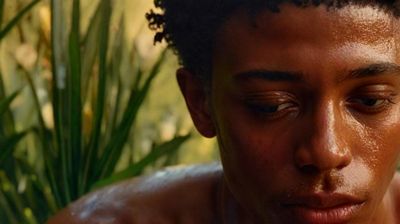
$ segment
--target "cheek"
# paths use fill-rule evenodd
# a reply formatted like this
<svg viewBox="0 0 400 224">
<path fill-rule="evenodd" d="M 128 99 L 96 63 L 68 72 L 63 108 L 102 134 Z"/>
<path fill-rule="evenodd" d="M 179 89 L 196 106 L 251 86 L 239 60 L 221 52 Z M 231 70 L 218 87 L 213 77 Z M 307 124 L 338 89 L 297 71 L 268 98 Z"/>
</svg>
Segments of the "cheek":
<svg viewBox="0 0 400 224">
<path fill-rule="evenodd" d="M 292 133 L 293 128 L 285 128 L 279 125 L 268 125 L 268 122 L 262 123 L 250 116 L 246 108 L 233 102 L 229 102 L 225 101 L 224 107 L 219 107 L 216 114 L 218 138 L 221 153 L 221 157 L 224 167 L 225 173 L 232 185 L 239 186 L 243 189 L 251 188 L 253 192 L 260 190 L 263 195 L 271 193 L 283 186 L 286 178 L 290 180 L 291 176 L 287 175 L 292 167 L 293 154 L 290 139 L 294 139 Z M 270 180 L 278 180 L 272 184 Z"/>
<path fill-rule="evenodd" d="M 400 111 L 388 116 L 384 119 L 372 122 L 372 123 L 355 121 L 349 125 L 353 129 L 354 136 L 351 140 L 351 149 L 354 163 L 361 165 L 359 166 L 355 166 L 355 170 L 353 170 L 359 177 L 360 172 L 363 171 L 368 172 L 369 182 L 369 188 L 382 196 L 385 192 L 388 185 L 392 179 L 398 163 L 400 151 Z"/>
<path fill-rule="evenodd" d="M 379 173 L 381 167 L 385 167 L 393 169 L 397 166 L 397 163 L 400 151 L 400 111 L 396 111 L 396 113 L 392 113 L 384 119 L 376 121 L 372 123 L 366 123 L 366 125 L 362 126 L 359 124 L 353 126 L 358 130 L 354 132 L 357 133 L 358 145 L 360 145 L 359 149 L 354 152 L 356 154 L 355 157 L 360 156 L 369 164 L 370 168 Z"/>
</svg>

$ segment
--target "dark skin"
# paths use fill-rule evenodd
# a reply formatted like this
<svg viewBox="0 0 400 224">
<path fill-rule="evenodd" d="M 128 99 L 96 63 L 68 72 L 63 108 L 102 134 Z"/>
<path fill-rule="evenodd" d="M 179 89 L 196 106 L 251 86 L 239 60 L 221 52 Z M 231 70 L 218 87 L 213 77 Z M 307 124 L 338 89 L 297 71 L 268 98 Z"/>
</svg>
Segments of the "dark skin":
<svg viewBox="0 0 400 224">
<path fill-rule="evenodd" d="M 281 13 L 262 12 L 255 18 L 240 10 L 234 13 L 218 32 L 214 54 L 211 89 L 208 93 L 194 75 L 184 68 L 177 72 L 178 81 L 194 122 L 200 133 L 206 137 L 217 136 L 220 147 L 223 171 L 215 167 L 188 178 L 175 178 L 173 183 L 165 185 L 163 181 L 146 183 L 146 178 L 127 182 L 114 186 L 119 191 L 101 190 L 80 200 L 56 216 L 50 223 L 103 223 L 96 220 L 114 217 L 114 223 L 232 223 L 232 217 L 239 223 L 330 223 L 372 223 L 393 224 L 400 223 L 400 180 L 395 172 L 400 152 L 400 20 L 380 10 L 371 7 L 347 6 L 343 9 L 327 11 L 324 6 L 318 7 L 300 8 L 290 5 L 281 5 Z M 83 220 L 76 215 L 89 209 L 85 204 L 95 195 L 108 195 L 105 199 L 91 207 L 93 212 Z M 136 196 L 140 188 L 141 196 Z"/>
</svg>

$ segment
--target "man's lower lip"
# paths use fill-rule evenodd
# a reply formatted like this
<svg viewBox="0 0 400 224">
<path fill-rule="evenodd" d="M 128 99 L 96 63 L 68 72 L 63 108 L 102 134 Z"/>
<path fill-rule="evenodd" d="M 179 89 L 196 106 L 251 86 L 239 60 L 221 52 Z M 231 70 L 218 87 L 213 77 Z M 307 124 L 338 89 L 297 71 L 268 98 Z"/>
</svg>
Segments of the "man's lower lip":
<svg viewBox="0 0 400 224">
<path fill-rule="evenodd" d="M 331 208 L 315 208 L 304 206 L 289 206 L 300 223 L 315 224 L 337 224 L 346 223 L 352 219 L 360 209 L 363 204 L 347 204 L 349 205 L 344 205 Z"/>
</svg>

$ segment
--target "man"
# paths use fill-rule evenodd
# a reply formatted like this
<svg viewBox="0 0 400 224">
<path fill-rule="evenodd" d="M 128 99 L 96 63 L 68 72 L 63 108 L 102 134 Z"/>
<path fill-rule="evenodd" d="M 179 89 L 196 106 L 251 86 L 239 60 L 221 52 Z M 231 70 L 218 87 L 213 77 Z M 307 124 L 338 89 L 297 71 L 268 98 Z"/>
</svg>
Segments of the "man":
<svg viewBox="0 0 400 224">
<path fill-rule="evenodd" d="M 181 223 L 185 224 L 228 223 L 278 223 L 334 224 L 345 223 L 400 224 L 400 178 L 395 172 L 398 163 L 400 148 L 400 3 L 395 1 L 294 1 L 210 0 L 158 0 L 155 4 L 163 10 L 163 14 L 149 13 L 148 17 L 152 28 L 158 30 L 156 41 L 166 40 L 179 54 L 183 67 L 177 71 L 178 81 L 196 128 L 205 137 L 218 137 L 223 169 L 216 165 L 165 171 L 152 176 L 125 182 L 96 192 L 69 206 L 49 223 Z"/>
</svg>

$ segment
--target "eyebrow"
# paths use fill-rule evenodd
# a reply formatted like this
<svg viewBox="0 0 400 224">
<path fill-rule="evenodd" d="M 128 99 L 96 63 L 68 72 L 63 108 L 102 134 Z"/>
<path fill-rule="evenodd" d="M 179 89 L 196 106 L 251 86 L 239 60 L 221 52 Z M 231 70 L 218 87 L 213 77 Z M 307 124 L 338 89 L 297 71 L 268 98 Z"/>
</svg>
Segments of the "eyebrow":
<svg viewBox="0 0 400 224">
<path fill-rule="evenodd" d="M 297 72 L 274 71 L 263 70 L 253 70 L 249 71 L 243 72 L 234 75 L 234 79 L 238 81 L 243 81 L 251 79 L 260 79 L 268 81 L 277 82 L 283 81 L 292 82 L 298 82 L 303 80 L 303 76 L 301 73 Z"/>
<path fill-rule="evenodd" d="M 278 71 L 273 71 L 258 69 L 260 70 L 252 70 L 239 73 L 234 75 L 234 79 L 237 81 L 243 81 L 251 79 L 259 79 L 274 82 L 284 82 L 282 81 L 291 82 L 300 82 L 304 80 L 303 77 L 305 76 L 300 72 Z M 375 76 L 390 73 L 400 75 L 400 65 L 393 63 L 375 63 L 367 66 L 351 70 L 344 75 L 344 77 L 339 78 L 338 83 L 349 79 L 357 79 Z"/>
<path fill-rule="evenodd" d="M 343 78 L 338 81 L 343 81 L 349 79 L 356 79 L 363 78 L 380 75 L 389 73 L 390 74 L 395 74 L 400 75 L 400 65 L 398 65 L 394 63 L 378 63 L 374 64 L 371 64 L 365 67 L 360 68 L 353 70 L 352 70 Z"/>
</svg>

